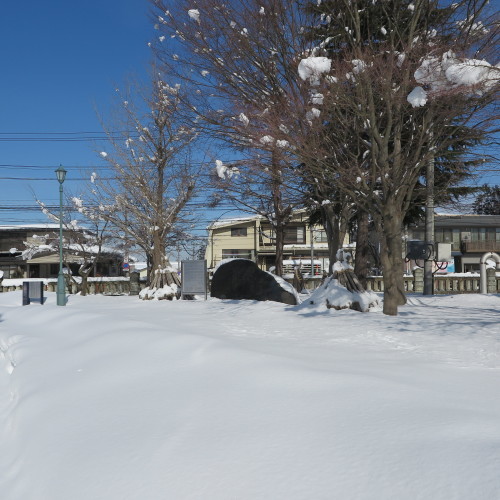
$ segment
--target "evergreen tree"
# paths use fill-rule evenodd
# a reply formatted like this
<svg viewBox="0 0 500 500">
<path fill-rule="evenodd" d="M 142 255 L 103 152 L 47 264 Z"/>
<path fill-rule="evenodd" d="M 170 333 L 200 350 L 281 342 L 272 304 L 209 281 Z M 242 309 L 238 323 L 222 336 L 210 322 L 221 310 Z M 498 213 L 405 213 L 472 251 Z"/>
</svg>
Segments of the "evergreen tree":
<svg viewBox="0 0 500 500">
<path fill-rule="evenodd" d="M 487 29 L 480 17 L 488 2 L 461 1 L 455 4 L 424 0 L 409 1 L 405 0 L 329 0 L 308 4 L 306 10 L 314 16 L 315 24 L 306 36 L 317 42 L 307 58 L 303 59 L 301 77 L 309 88 L 311 99 L 321 94 L 321 119 L 312 124 L 310 136 L 318 138 L 304 145 L 301 153 L 314 160 L 306 164 L 317 169 L 309 175 L 317 179 L 317 170 L 329 169 L 338 189 L 352 199 L 359 209 L 369 211 L 381 236 L 385 289 L 384 312 L 396 315 L 398 304 L 403 304 L 401 230 L 404 217 L 414 202 L 422 174 L 428 161 L 436 161 L 438 171 L 460 178 L 467 173 L 463 152 L 457 145 L 466 141 L 478 141 L 488 129 L 488 122 L 477 119 L 479 112 L 488 109 L 498 88 L 498 69 L 479 59 L 485 55 L 498 33 Z M 482 78 L 473 78 L 470 69 L 479 67 L 484 72 Z M 322 56 L 331 62 L 331 69 L 326 69 Z"/>
<path fill-rule="evenodd" d="M 474 213 L 482 215 L 500 215 L 500 186 L 496 185 L 492 187 L 485 184 L 482 188 L 482 193 L 477 196 L 475 200 L 473 205 L 473 209 Z"/>
</svg>

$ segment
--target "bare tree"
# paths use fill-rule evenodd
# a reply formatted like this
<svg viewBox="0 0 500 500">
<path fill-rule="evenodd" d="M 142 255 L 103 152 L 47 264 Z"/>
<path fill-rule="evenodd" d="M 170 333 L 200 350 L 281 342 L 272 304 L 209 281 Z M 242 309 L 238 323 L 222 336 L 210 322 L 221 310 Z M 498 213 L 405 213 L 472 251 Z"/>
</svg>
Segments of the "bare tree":
<svg viewBox="0 0 500 500">
<path fill-rule="evenodd" d="M 155 20 L 159 35 L 155 48 L 165 73 L 181 82 L 183 95 L 187 96 L 197 116 L 197 124 L 216 141 L 236 160 L 237 164 L 224 158 L 218 160 L 238 170 L 239 175 L 216 177 L 218 191 L 239 207 L 267 217 L 275 229 L 276 247 L 276 273 L 281 274 L 283 253 L 284 231 L 293 210 L 301 201 L 297 187 L 296 157 L 290 149 L 288 138 L 291 133 L 289 119 L 296 99 L 295 94 L 301 91 L 298 85 L 294 61 L 301 52 L 301 15 L 296 5 L 280 0 L 246 0 L 221 4 L 218 0 L 163 0 L 152 2 L 157 16 Z"/>
<path fill-rule="evenodd" d="M 81 198 L 74 196 L 68 196 L 62 222 L 63 232 L 63 263 L 69 271 L 71 262 L 78 264 L 78 274 L 81 279 L 80 283 L 76 281 L 70 272 L 65 274 L 66 280 L 72 282 L 80 292 L 83 297 L 89 293 L 88 279 L 91 274 L 96 275 L 97 267 L 103 260 L 106 254 L 116 256 L 119 252 L 106 247 L 106 243 L 110 241 L 111 236 L 108 230 L 108 222 L 102 219 L 94 209 L 85 207 Z M 58 232 L 54 233 L 48 237 L 45 245 L 35 244 L 26 242 L 25 258 L 30 258 L 40 252 L 49 250 L 55 252 L 59 252 L 60 244 Z M 42 201 L 36 200 L 42 211 L 50 220 L 59 223 L 60 219 L 58 214 L 49 210 Z"/>
<path fill-rule="evenodd" d="M 460 139 L 457 131 L 466 124 L 478 137 L 490 130 L 487 120 L 492 116 L 490 107 L 498 90 L 498 69 L 479 59 L 486 56 L 498 34 L 493 26 L 487 28 L 480 15 L 487 2 L 463 1 L 450 6 L 427 0 L 382 2 L 335 0 L 317 6 L 327 9 L 322 19 L 331 27 L 331 33 L 299 64 L 299 73 L 312 94 L 322 95 L 322 104 L 316 108 L 318 119 L 313 124 L 315 131 L 300 147 L 305 158 L 309 157 L 310 177 L 328 170 L 339 189 L 347 195 L 363 210 L 371 214 L 382 243 L 381 259 L 384 276 L 384 313 L 394 315 L 405 300 L 402 278 L 402 221 L 412 202 L 415 187 L 425 165 Z"/>
<path fill-rule="evenodd" d="M 109 222 L 116 236 L 141 249 L 148 258 L 148 274 L 151 281 L 151 272 L 161 272 L 166 266 L 166 248 L 180 238 L 192 220 L 187 208 L 195 193 L 202 166 L 199 155 L 196 162 L 191 157 L 191 147 L 197 137 L 197 131 L 185 125 L 181 118 L 181 103 L 178 96 L 179 88 L 168 84 L 156 75 L 153 79 L 151 92 L 146 94 L 142 88 L 124 96 L 120 94 L 120 111 L 107 132 L 111 150 L 99 152 L 110 166 L 113 173 L 110 178 L 93 175 L 91 190 L 94 205 L 100 217 Z"/>
</svg>

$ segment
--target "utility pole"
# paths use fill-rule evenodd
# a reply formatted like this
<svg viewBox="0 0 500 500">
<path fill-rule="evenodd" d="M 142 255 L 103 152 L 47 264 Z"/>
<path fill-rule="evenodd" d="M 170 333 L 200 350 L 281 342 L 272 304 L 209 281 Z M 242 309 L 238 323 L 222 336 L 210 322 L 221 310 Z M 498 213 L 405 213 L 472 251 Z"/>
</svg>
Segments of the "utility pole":
<svg viewBox="0 0 500 500">
<path fill-rule="evenodd" d="M 426 198 L 425 221 L 425 240 L 428 246 L 428 253 L 424 262 L 424 284 L 423 295 L 434 295 L 433 276 L 434 246 L 434 156 L 433 154 L 427 163 L 426 172 Z"/>
</svg>

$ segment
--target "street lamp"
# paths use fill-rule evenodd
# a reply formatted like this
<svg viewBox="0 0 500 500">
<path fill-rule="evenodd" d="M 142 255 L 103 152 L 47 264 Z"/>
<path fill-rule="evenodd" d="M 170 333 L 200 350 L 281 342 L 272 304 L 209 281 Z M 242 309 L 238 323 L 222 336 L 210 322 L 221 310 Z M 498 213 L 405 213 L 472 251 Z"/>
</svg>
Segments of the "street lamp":
<svg viewBox="0 0 500 500">
<path fill-rule="evenodd" d="M 61 166 L 55 171 L 59 186 L 60 201 L 59 228 L 59 270 L 57 286 L 57 306 L 66 306 L 65 281 L 63 271 L 63 234 L 62 230 L 63 208 L 63 185 L 67 171 Z"/>
</svg>

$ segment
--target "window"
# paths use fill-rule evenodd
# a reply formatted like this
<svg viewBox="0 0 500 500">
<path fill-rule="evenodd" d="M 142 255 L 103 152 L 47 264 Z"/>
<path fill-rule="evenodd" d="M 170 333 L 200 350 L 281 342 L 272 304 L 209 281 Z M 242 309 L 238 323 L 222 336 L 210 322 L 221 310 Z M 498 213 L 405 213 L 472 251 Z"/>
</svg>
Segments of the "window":
<svg viewBox="0 0 500 500">
<path fill-rule="evenodd" d="M 295 227 L 286 227 L 284 233 L 284 244 L 305 244 L 305 226 L 297 226 Z"/>
<path fill-rule="evenodd" d="M 284 244 L 305 244 L 306 240 L 306 233 L 305 226 L 289 226 L 284 228 Z M 262 226 L 260 237 L 261 239 L 261 244 L 268 245 L 272 244 L 273 246 L 275 243 L 276 233 L 274 229 L 268 226 Z"/>
<path fill-rule="evenodd" d="M 222 259 L 241 258 L 246 259 L 250 259 L 252 258 L 252 254 L 251 250 L 243 249 L 223 249 L 222 252 Z"/>
<path fill-rule="evenodd" d="M 455 228 L 451 231 L 453 231 L 453 237 L 452 246 L 452 250 L 459 251 L 460 249 L 461 242 L 460 233 L 460 229 L 456 228 Z"/>
<path fill-rule="evenodd" d="M 320 243 L 324 243 L 328 242 L 328 239 L 326 231 L 323 229 L 321 230 L 314 230 L 313 235 L 314 235 L 314 239 L 315 241 Z"/>
<path fill-rule="evenodd" d="M 231 228 L 231 237 L 236 237 L 247 236 L 247 228 L 245 227 L 240 227 L 238 228 Z"/>
<path fill-rule="evenodd" d="M 471 231 L 471 240 L 474 242 L 480 241 L 484 241 L 485 240 L 486 232 L 486 228 L 472 228 Z"/>
<path fill-rule="evenodd" d="M 460 251 L 460 230 L 457 228 L 436 228 L 435 233 L 435 241 L 441 243 L 452 243 L 452 251 Z"/>
<path fill-rule="evenodd" d="M 435 240 L 436 242 L 445 243 L 452 243 L 452 237 L 453 237 L 452 233 L 452 229 L 448 228 L 436 228 L 435 231 Z"/>
<path fill-rule="evenodd" d="M 3 271 L 3 278 L 8 279 L 22 278 L 23 276 L 23 271 L 21 267 L 20 266 L 12 265 L 4 265 L 0 266 L 0 271 Z"/>
</svg>

